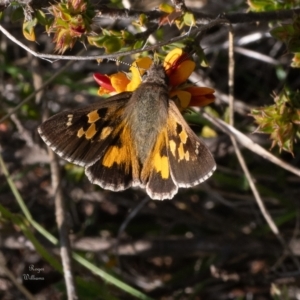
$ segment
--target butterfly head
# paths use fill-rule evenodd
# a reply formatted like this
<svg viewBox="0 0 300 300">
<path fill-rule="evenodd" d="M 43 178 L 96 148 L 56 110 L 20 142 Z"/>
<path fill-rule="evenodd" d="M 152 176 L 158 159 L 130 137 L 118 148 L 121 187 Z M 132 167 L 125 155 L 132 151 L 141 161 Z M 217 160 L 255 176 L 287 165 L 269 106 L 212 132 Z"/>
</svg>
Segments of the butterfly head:
<svg viewBox="0 0 300 300">
<path fill-rule="evenodd" d="M 143 82 L 146 83 L 154 83 L 163 85 L 167 85 L 168 83 L 168 79 L 167 75 L 163 66 L 159 64 L 153 63 L 151 67 L 147 70 L 143 77 Z"/>
</svg>

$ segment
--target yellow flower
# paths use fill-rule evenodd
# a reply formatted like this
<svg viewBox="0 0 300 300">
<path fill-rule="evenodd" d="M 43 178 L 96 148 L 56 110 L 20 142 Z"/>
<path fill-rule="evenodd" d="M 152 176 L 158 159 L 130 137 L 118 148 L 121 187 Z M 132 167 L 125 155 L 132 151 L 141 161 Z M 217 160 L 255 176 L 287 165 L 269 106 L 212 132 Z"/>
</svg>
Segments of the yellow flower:
<svg viewBox="0 0 300 300">
<path fill-rule="evenodd" d="M 163 66 L 169 79 L 170 98 L 173 99 L 181 110 L 186 108 L 189 106 L 204 106 L 211 103 L 215 100 L 214 91 L 213 89 L 206 87 L 196 87 L 186 83 L 187 80 L 194 70 L 195 64 L 182 49 L 176 48 L 169 53 L 164 59 Z M 101 86 L 98 92 L 99 95 L 120 93 L 126 91 L 134 91 L 142 82 L 142 76 L 148 68 L 149 69 L 153 62 L 149 57 L 144 57 L 135 61 L 130 68 L 131 74 L 131 80 L 123 73 L 119 72 L 110 76 L 99 74 L 94 74 L 94 78 Z"/>
<path fill-rule="evenodd" d="M 179 85 L 183 83 L 187 80 L 194 70 L 195 66 L 195 63 L 191 60 L 187 58 L 189 58 L 187 54 L 183 52 L 183 50 L 179 48 L 177 48 L 173 50 L 165 57 L 163 65 L 169 78 L 169 82 L 172 87 L 178 86 Z"/>
<path fill-rule="evenodd" d="M 130 81 L 124 73 L 120 72 L 108 76 L 99 73 L 95 73 L 93 76 L 95 80 L 100 86 L 98 93 L 99 96 L 110 94 L 110 95 L 118 93 L 125 91 L 127 86 L 130 82 Z"/>
<path fill-rule="evenodd" d="M 141 84 L 142 80 L 141 81 L 142 75 L 147 71 L 145 70 L 149 69 L 152 64 L 152 60 L 148 57 L 144 57 L 135 61 L 130 68 L 130 70 L 132 74 L 131 80 L 126 89 L 126 91 L 133 91 Z"/>
</svg>

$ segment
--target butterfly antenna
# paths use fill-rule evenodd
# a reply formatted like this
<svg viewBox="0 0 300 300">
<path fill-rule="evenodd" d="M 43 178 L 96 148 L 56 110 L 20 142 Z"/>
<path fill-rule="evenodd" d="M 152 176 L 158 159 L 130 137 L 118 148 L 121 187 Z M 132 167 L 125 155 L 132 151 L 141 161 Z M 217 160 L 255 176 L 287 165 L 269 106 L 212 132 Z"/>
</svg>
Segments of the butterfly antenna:
<svg viewBox="0 0 300 300">
<path fill-rule="evenodd" d="M 109 58 L 108 61 L 113 61 L 119 63 L 120 63 L 127 66 L 131 66 L 132 65 L 128 63 L 114 58 Z"/>
<path fill-rule="evenodd" d="M 142 79 L 142 75 L 141 74 L 140 69 L 142 69 L 144 68 L 140 68 L 138 65 L 134 64 L 131 64 L 117 59 L 112 58 L 108 59 L 110 61 L 114 61 L 118 63 L 120 63 L 127 66 L 132 67 L 134 67 L 138 69 L 140 74 L 141 79 Z"/>
</svg>

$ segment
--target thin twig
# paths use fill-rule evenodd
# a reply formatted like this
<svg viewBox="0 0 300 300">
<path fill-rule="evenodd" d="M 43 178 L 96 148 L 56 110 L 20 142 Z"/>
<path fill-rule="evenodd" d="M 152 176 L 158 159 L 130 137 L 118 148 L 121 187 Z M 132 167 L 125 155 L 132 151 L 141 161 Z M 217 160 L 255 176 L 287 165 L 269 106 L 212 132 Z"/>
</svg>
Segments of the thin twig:
<svg viewBox="0 0 300 300">
<path fill-rule="evenodd" d="M 78 61 L 85 60 L 83 61 L 90 60 L 109 59 L 118 57 L 123 56 L 131 55 L 142 52 L 147 51 L 153 51 L 166 45 L 183 40 L 189 36 L 188 32 L 178 37 L 175 37 L 166 41 L 158 43 L 154 45 L 148 46 L 142 49 L 131 50 L 129 51 L 117 52 L 112 54 L 94 55 L 84 56 L 70 55 L 72 56 L 63 55 L 45 54 L 34 51 L 28 47 L 18 40 L 7 31 L 4 27 L 0 25 L 0 31 L 4 33 L 7 37 L 22 48 L 30 53 L 34 56 L 48 61 L 52 63 L 51 59 L 52 61 L 62 60 L 76 60 Z M 210 23 L 192 31 L 193 33 L 196 32 L 209 29 L 215 26 L 228 23 L 228 19 L 220 19 L 222 18 L 211 21 Z"/>
<path fill-rule="evenodd" d="M 39 63 L 41 62 L 36 57 L 32 57 L 28 52 L 28 56 L 32 59 L 31 62 L 32 80 L 34 88 L 34 90 L 41 88 L 43 80 L 42 75 L 41 73 L 37 71 L 40 66 Z M 41 102 L 43 94 L 44 94 L 44 90 L 42 90 L 37 94 L 36 95 L 36 103 L 38 104 Z"/>
<path fill-rule="evenodd" d="M 164 12 L 157 10 L 147 10 L 149 11 L 141 10 L 112 8 L 102 4 L 99 0 L 98 3 L 93 3 L 93 7 L 96 13 L 93 21 L 97 22 L 97 19 L 101 19 L 106 18 L 120 20 L 138 20 L 141 14 L 145 15 L 150 22 L 159 22 L 160 18 L 164 16 Z M 279 21 L 291 19 L 300 14 L 300 9 L 298 8 L 293 9 L 262 12 L 230 13 L 222 15 L 232 24 L 245 23 L 263 22 L 267 23 L 275 20 Z M 192 12 L 196 20 L 197 25 L 207 24 L 218 17 L 216 15 L 204 13 L 198 10 L 194 10 L 186 7 L 183 0 L 171 0 L 176 7 L 184 12 L 187 11 Z M 46 6 L 45 1 L 37 1 L 28 1 L 33 9 L 45 9 Z M 7 5 L 0 4 L 0 7 L 2 11 L 8 6 L 7 2 L 13 2 L 12 0 L 4 2 Z M 130 8 L 129 1 L 123 0 L 127 8 Z"/>
<path fill-rule="evenodd" d="M 295 9 L 291 9 L 285 10 L 283 9 L 274 11 L 260 12 L 232 13 L 224 14 L 221 16 L 225 18 L 232 24 L 250 23 L 261 22 L 268 23 L 272 21 L 281 21 L 291 19 L 300 14 L 300 8 Z M 164 16 L 166 13 L 155 10 L 150 11 L 136 10 L 128 10 L 112 8 L 103 5 L 98 6 L 94 7 L 100 10 L 96 13 L 96 17 L 93 19 L 101 18 L 122 19 L 122 18 L 127 20 L 138 19 L 141 14 L 147 15 L 147 18 L 153 22 L 158 22 L 160 18 Z M 199 25 L 207 24 L 213 20 L 217 19 L 220 16 L 205 13 L 184 7 L 186 8 L 182 11 L 187 10 L 193 14 L 196 20 L 196 24 Z M 174 4 L 184 1 L 175 0 L 171 0 Z"/>
<path fill-rule="evenodd" d="M 62 180 L 61 178 L 60 169 L 57 156 L 48 146 L 48 152 L 50 160 L 51 178 L 52 188 L 55 201 L 55 209 L 56 221 L 58 229 L 60 242 L 60 251 L 63 269 L 64 278 L 65 282 L 68 300 L 74 300 L 78 299 L 76 288 L 73 275 L 72 266 L 72 252 L 69 237 L 69 227 L 67 223 L 66 213 L 66 209 L 62 190 L 60 184 Z M 48 112 L 47 109 L 43 117 L 45 120 L 48 116 Z"/>
<path fill-rule="evenodd" d="M 76 291 L 72 269 L 72 254 L 69 237 L 69 230 L 68 225 L 66 219 L 66 211 L 63 194 L 60 183 L 62 182 L 61 178 L 59 165 L 57 157 L 55 153 L 48 147 L 48 152 L 50 161 L 51 177 L 52 188 L 55 201 L 55 209 L 56 221 L 58 229 L 59 234 L 60 246 L 60 251 L 63 268 L 63 272 L 65 281 L 66 289 L 68 300 L 73 300 L 78 299 Z M 49 117 L 44 115 L 43 118 Z"/>
<path fill-rule="evenodd" d="M 254 197 L 257 204 L 259 208 L 261 213 L 266 221 L 271 230 L 277 238 L 283 247 L 286 250 L 293 260 L 298 269 L 300 269 L 300 264 L 298 260 L 293 253 L 293 252 L 280 233 L 279 230 L 263 202 L 250 172 L 243 156 L 240 150 L 235 137 L 232 134 L 230 137 L 237 157 L 241 167 L 246 177 Z M 234 52 L 233 31 L 232 26 L 230 26 L 229 35 L 229 50 L 228 48 L 229 58 L 228 74 L 229 78 L 228 80 L 229 88 L 229 122 L 232 127 L 234 126 L 234 69 L 235 63 L 234 56 Z"/>
<path fill-rule="evenodd" d="M 240 144 L 256 154 L 266 159 L 284 169 L 300 177 L 300 169 L 297 168 L 287 163 L 275 156 L 258 144 L 254 142 L 248 137 L 244 134 L 232 126 L 225 122 L 220 119 L 216 118 L 210 114 L 203 111 L 202 116 L 213 124 L 221 130 L 226 133 L 230 136 L 234 136 L 235 138 Z"/>
<path fill-rule="evenodd" d="M 229 124 L 234 127 L 234 72 L 235 68 L 234 51 L 234 38 L 233 29 L 231 25 L 229 25 L 229 39 L 228 44 L 229 42 L 228 53 L 229 58 L 228 73 L 228 78 L 229 96 L 229 100 L 228 98 L 229 104 Z"/>
<path fill-rule="evenodd" d="M 275 59 L 269 56 L 252 50 L 243 48 L 241 47 L 235 47 L 234 51 L 237 53 L 250 57 L 252 59 L 260 60 L 261 61 L 272 65 L 277 66 L 281 65 L 281 62 L 277 59 Z"/>
<path fill-rule="evenodd" d="M 76 291 L 72 269 L 72 258 L 70 242 L 69 237 L 69 228 L 67 222 L 66 213 L 66 209 L 63 195 L 62 190 L 60 185 L 61 181 L 61 178 L 58 160 L 56 155 L 49 147 L 49 151 L 51 175 L 52 188 L 55 196 L 55 207 L 56 221 L 59 232 L 60 240 L 60 250 L 63 268 L 64 277 L 65 281 L 68 298 L 68 300 L 73 300 L 78 299 Z"/>
<path fill-rule="evenodd" d="M 259 22 L 268 23 L 272 21 L 282 21 L 295 18 L 296 16 L 300 14 L 300 8 L 295 8 L 297 9 L 292 9 L 286 10 L 282 9 L 274 11 L 258 12 L 236 13 L 225 14 L 221 16 L 224 17 L 232 24 L 251 23 Z"/>
<path fill-rule="evenodd" d="M 59 165 L 57 157 L 55 153 L 48 147 L 48 151 L 50 160 L 51 178 L 52 188 L 55 200 L 55 207 L 56 221 L 58 229 L 60 242 L 60 251 L 63 269 L 64 278 L 65 282 L 68 300 L 74 300 L 78 299 L 76 288 L 73 275 L 72 266 L 72 252 L 69 237 L 69 228 L 66 219 L 66 211 L 63 194 L 60 183 L 61 183 L 61 178 Z M 41 87 L 37 87 L 39 91 Z"/>
<path fill-rule="evenodd" d="M 279 230 L 268 211 L 264 204 L 256 187 L 253 180 L 245 161 L 242 155 L 235 139 L 232 135 L 231 140 L 235 149 L 237 157 L 246 177 L 260 211 L 269 226 L 271 230 L 277 238 L 283 247 L 291 257 L 295 264 L 298 269 L 299 271 L 300 269 L 300 264 L 290 247 L 285 241 L 281 234 L 280 234 Z"/>
</svg>

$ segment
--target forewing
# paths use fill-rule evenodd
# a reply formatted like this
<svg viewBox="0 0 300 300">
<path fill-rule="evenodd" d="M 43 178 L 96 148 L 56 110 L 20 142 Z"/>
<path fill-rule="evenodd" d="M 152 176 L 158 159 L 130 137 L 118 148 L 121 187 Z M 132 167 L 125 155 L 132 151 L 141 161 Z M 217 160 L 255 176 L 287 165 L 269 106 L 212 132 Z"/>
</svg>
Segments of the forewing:
<svg viewBox="0 0 300 300">
<path fill-rule="evenodd" d="M 60 156 L 70 162 L 83 166 L 91 165 L 101 157 L 110 143 L 116 138 L 117 134 L 116 130 L 121 122 L 122 111 L 124 110 L 124 106 L 131 96 L 131 93 L 124 93 L 106 99 L 99 100 L 98 102 L 82 108 L 68 111 L 62 112 L 53 116 L 44 122 L 38 129 L 38 131 L 45 143 L 55 152 Z"/>
<path fill-rule="evenodd" d="M 126 122 L 123 118 L 124 114 L 124 107 L 127 103 L 132 93 L 122 93 L 83 108 L 59 113 L 46 121 L 38 128 L 39 133 L 47 145 L 55 152 L 63 158 L 70 162 L 86 167 L 85 172 L 91 182 L 99 185 L 104 188 L 116 191 L 125 189 L 131 186 L 139 185 L 139 167 L 132 141 L 131 133 Z"/>
</svg>

